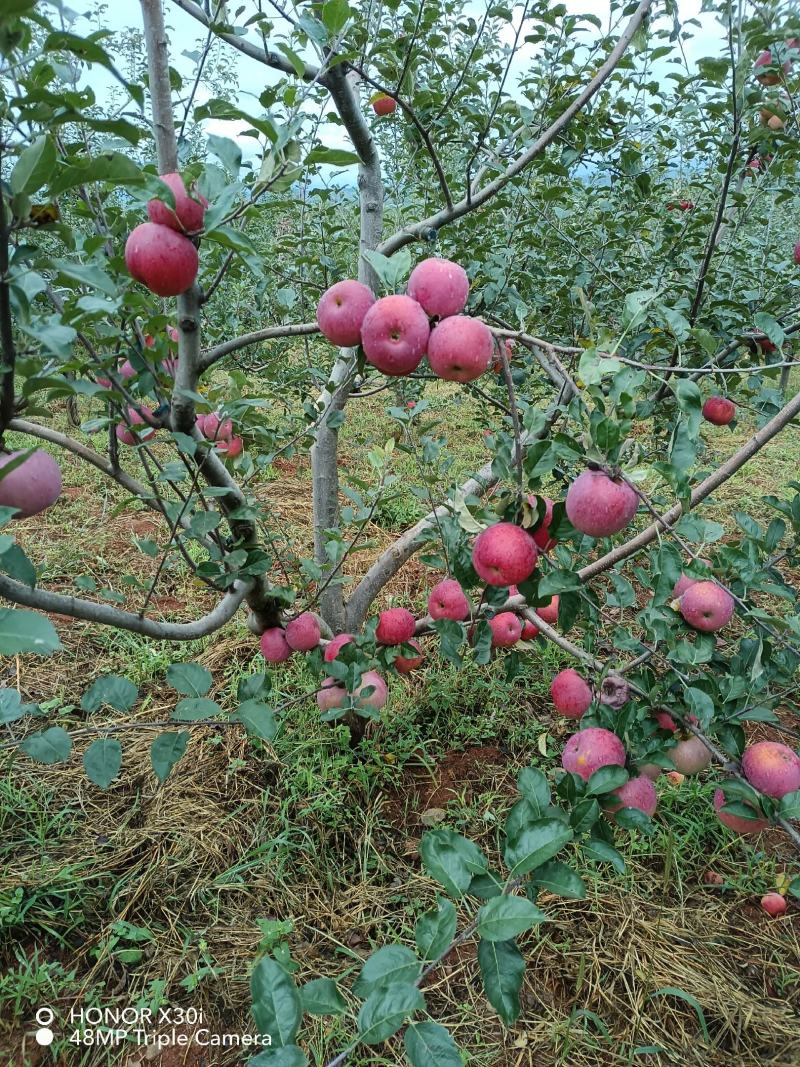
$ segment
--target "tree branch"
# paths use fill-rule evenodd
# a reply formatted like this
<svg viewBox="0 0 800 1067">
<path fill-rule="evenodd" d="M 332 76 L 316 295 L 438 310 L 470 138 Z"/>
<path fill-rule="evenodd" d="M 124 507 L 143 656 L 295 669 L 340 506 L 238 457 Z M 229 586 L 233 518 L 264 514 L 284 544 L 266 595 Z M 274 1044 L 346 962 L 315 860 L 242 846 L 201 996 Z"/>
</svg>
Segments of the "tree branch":
<svg viewBox="0 0 800 1067">
<path fill-rule="evenodd" d="M 311 335 L 319 332 L 319 326 L 315 322 L 297 324 L 273 326 L 238 337 L 220 344 L 211 349 L 201 352 L 198 363 L 199 371 L 201 375 L 217 362 L 231 353 L 266 340 L 288 337 Z"/>
</svg>

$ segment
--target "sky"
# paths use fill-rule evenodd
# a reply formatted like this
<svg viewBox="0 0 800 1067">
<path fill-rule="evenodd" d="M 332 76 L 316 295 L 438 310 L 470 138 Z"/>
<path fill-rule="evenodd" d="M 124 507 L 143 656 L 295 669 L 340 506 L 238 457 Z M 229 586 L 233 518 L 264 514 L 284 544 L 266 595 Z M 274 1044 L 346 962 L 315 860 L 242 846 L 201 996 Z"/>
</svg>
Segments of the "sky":
<svg viewBox="0 0 800 1067">
<path fill-rule="evenodd" d="M 204 42 L 205 32 L 195 20 L 169 1 L 165 0 L 165 18 L 172 46 L 171 63 L 181 72 L 185 82 L 191 83 L 194 77 L 194 62 L 181 54 L 195 49 Z M 700 26 L 690 27 L 693 37 L 683 46 L 691 66 L 702 56 L 719 54 L 721 47 L 721 33 L 714 16 L 700 11 L 702 0 L 678 0 L 681 22 L 696 18 Z M 277 75 L 256 61 L 237 52 L 236 56 L 240 90 L 239 105 L 257 115 L 260 109 L 257 100 L 265 85 L 276 81 Z M 141 28 L 141 17 L 138 3 L 109 0 L 101 18 L 102 28 L 118 31 L 128 27 Z M 231 138 L 238 143 L 246 160 L 252 156 L 256 148 L 253 139 L 241 136 L 246 123 L 209 119 L 204 124 L 205 132 Z M 577 14 L 589 11 L 600 18 L 605 31 L 609 23 L 609 0 L 562 0 L 570 13 Z M 326 146 L 336 148 L 350 148 L 346 135 L 340 127 L 328 124 L 324 138 Z M 95 68 L 86 75 L 101 101 L 105 87 L 111 86 L 110 76 L 100 68 Z M 71 26 L 72 33 L 87 34 L 99 28 L 95 19 L 81 16 Z M 516 70 L 523 70 L 533 53 L 533 46 L 523 46 L 515 61 Z M 467 9 L 478 21 L 483 15 L 486 5 L 476 2 L 468 4 Z M 73 11 L 85 10 L 79 0 L 62 0 L 64 8 L 71 7 Z M 197 104 L 204 102 L 208 95 L 201 86 L 195 98 Z M 507 26 L 504 32 L 509 44 L 513 39 L 513 26 Z M 229 3 L 229 10 L 236 10 L 237 4 Z M 307 59 L 314 61 L 313 53 L 309 53 Z"/>
</svg>

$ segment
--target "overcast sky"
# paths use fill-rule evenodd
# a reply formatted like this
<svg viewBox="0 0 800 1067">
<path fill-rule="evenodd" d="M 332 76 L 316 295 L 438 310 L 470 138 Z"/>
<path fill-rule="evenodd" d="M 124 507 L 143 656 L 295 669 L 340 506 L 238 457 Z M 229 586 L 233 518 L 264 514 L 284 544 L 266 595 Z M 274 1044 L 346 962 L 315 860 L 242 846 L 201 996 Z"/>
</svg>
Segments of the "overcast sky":
<svg viewBox="0 0 800 1067">
<path fill-rule="evenodd" d="M 171 62 L 190 84 L 194 75 L 194 63 L 181 54 L 202 46 L 206 35 L 199 23 L 167 0 L 165 4 L 165 17 L 172 47 Z M 693 65 L 702 56 L 719 54 L 722 48 L 721 30 L 713 15 L 699 12 L 702 0 L 678 0 L 681 22 L 696 18 L 701 25 L 688 28 L 693 36 L 684 46 L 688 62 Z M 265 85 L 275 80 L 276 75 L 256 61 L 237 52 L 236 59 L 240 90 L 240 106 L 257 114 L 260 108 L 252 99 L 258 97 Z M 141 28 L 141 16 L 138 3 L 111 0 L 101 17 L 101 27 L 117 31 L 129 27 Z M 240 144 L 246 158 L 253 154 L 255 144 L 251 138 L 243 138 L 239 135 L 246 124 L 209 119 L 204 125 L 206 132 L 233 138 Z M 601 18 L 605 30 L 609 23 L 609 0 L 563 0 L 569 12 L 576 14 L 590 12 Z M 107 72 L 95 67 L 87 77 L 101 101 L 105 85 L 111 85 Z M 346 137 L 338 127 L 327 126 L 324 142 L 333 148 L 347 145 Z M 81 16 L 71 25 L 72 32 L 87 34 L 99 28 L 94 18 Z M 532 46 L 526 46 L 520 51 L 515 64 L 518 69 L 524 69 L 532 52 Z M 470 3 L 468 9 L 478 21 L 483 15 L 486 7 L 480 3 Z M 80 12 L 79 0 L 67 0 L 64 6 Z M 200 89 L 195 98 L 195 103 L 202 103 L 209 96 Z M 507 26 L 509 42 L 513 39 L 513 28 Z M 238 5 L 231 1 L 228 10 L 235 10 Z M 515 12 L 517 19 L 521 13 L 518 7 Z M 313 60 L 313 54 L 309 53 L 308 59 Z"/>
</svg>

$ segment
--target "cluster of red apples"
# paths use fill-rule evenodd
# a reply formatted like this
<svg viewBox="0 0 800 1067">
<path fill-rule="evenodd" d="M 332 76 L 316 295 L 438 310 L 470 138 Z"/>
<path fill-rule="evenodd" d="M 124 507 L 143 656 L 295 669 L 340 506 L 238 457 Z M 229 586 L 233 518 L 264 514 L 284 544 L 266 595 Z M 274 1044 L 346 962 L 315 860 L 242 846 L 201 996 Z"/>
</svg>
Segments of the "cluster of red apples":
<svg viewBox="0 0 800 1067">
<path fill-rule="evenodd" d="M 389 377 L 413 374 L 426 354 L 432 371 L 440 379 L 465 383 L 480 377 L 492 364 L 495 348 L 494 336 L 482 320 L 463 314 L 469 294 L 469 279 L 460 265 L 443 258 L 430 258 L 418 263 L 409 277 L 406 294 L 394 294 L 377 299 L 369 287 L 353 279 L 335 283 L 322 295 L 317 308 L 317 322 L 322 333 L 331 343 L 340 347 L 362 347 L 366 361 Z"/>
<path fill-rule="evenodd" d="M 158 199 L 148 201 L 147 210 L 150 221 L 137 226 L 128 237 L 125 248 L 125 261 L 129 274 L 160 297 L 175 297 L 186 291 L 194 284 L 199 268 L 198 250 L 191 238 L 202 231 L 208 201 L 194 189 L 189 194 L 180 173 L 174 172 L 159 176 L 174 195 L 175 209 Z"/>
</svg>

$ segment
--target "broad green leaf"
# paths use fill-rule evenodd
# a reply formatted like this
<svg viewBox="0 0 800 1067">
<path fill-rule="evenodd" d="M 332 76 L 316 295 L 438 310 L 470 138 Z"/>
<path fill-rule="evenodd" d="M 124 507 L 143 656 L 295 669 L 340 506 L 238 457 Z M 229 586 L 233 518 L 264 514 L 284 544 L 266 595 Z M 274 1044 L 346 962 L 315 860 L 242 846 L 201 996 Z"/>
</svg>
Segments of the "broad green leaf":
<svg viewBox="0 0 800 1067">
<path fill-rule="evenodd" d="M 0 724 L 7 724 L 19 720 L 25 713 L 20 693 L 17 690 L 3 687 L 0 691 Z"/>
<path fill-rule="evenodd" d="M 239 721 L 243 723 L 248 733 L 264 740 L 272 741 L 278 733 L 278 725 L 272 709 L 256 700 L 246 700 L 240 704 L 236 712 L 230 716 L 233 721 Z"/>
<path fill-rule="evenodd" d="M 517 780 L 517 788 L 522 797 L 527 801 L 533 811 L 537 811 L 539 816 L 543 815 L 551 801 L 551 791 L 545 775 L 540 771 L 534 768 L 522 768 Z"/>
<path fill-rule="evenodd" d="M 49 135 L 40 135 L 20 154 L 10 175 L 9 182 L 12 195 L 24 194 L 30 196 L 47 183 L 56 166 L 57 158 L 54 142 Z"/>
<path fill-rule="evenodd" d="M 619 873 L 624 873 L 625 869 L 625 863 L 623 858 L 617 850 L 607 843 L 599 839 L 593 838 L 584 844 L 582 848 L 583 853 L 587 860 L 591 862 L 610 862 L 614 868 Z"/>
<path fill-rule="evenodd" d="M 390 986 L 378 988 L 372 992 L 362 1006 L 358 1016 L 358 1028 L 361 1041 L 369 1045 L 380 1044 L 397 1032 L 416 1011 L 424 1009 L 425 1003 L 422 993 L 415 986 L 406 984 L 394 984 Z"/>
<path fill-rule="evenodd" d="M 12 543 L 0 556 L 0 569 L 14 579 L 21 582 L 31 588 L 35 588 L 37 576 L 35 567 L 22 549 L 18 544 Z"/>
<path fill-rule="evenodd" d="M 502 895 L 489 901 L 482 906 L 478 914 L 478 935 L 489 941 L 508 941 L 547 919 L 547 915 L 526 898 L 513 895 Z"/>
<path fill-rule="evenodd" d="M 107 788 L 120 772 L 122 758 L 122 749 L 119 741 L 111 738 L 103 738 L 93 742 L 85 752 L 83 756 L 83 765 L 86 773 L 92 782 L 101 788 Z"/>
<path fill-rule="evenodd" d="M 207 146 L 209 151 L 219 159 L 232 178 L 237 178 L 242 162 L 242 150 L 236 142 L 226 137 L 210 134 L 207 138 Z"/>
<path fill-rule="evenodd" d="M 781 800 L 779 810 L 780 815 L 787 820 L 791 820 L 800 821 L 800 790 L 785 795 Z"/>
<path fill-rule="evenodd" d="M 71 752 L 72 744 L 69 734 L 62 727 L 51 727 L 43 731 L 30 735 L 21 742 L 19 747 L 24 753 L 37 762 L 47 764 L 63 763 L 68 760 Z"/>
<path fill-rule="evenodd" d="M 304 1012 L 318 1016 L 343 1014 L 346 1010 L 346 1003 L 334 981 L 328 978 L 319 978 L 308 982 L 301 988 L 300 993 Z"/>
<path fill-rule="evenodd" d="M 113 675 L 108 675 L 97 678 L 86 692 L 81 696 L 81 706 L 84 711 L 91 713 L 98 711 L 102 705 L 108 705 L 119 711 L 127 711 L 133 706 L 138 697 L 138 689 L 130 680 L 124 677 Z"/>
<path fill-rule="evenodd" d="M 190 735 L 188 731 L 173 732 L 168 731 L 158 735 L 151 744 L 150 752 L 151 764 L 154 772 L 160 783 L 164 782 L 173 768 L 185 752 Z"/>
<path fill-rule="evenodd" d="M 584 899 L 586 895 L 586 886 L 578 874 L 565 864 L 557 860 L 550 860 L 537 869 L 532 879 L 532 884 L 541 888 L 550 893 L 569 899 Z"/>
<path fill-rule="evenodd" d="M 586 791 L 587 796 L 598 796 L 612 791 L 627 783 L 629 775 L 624 767 L 612 764 L 601 767 L 591 775 L 588 781 Z"/>
<path fill-rule="evenodd" d="M 19 609 L 0 609 L 0 655 L 13 655 L 19 653 L 32 652 L 42 656 L 61 650 L 61 643 L 51 621 L 42 615 Z"/>
<path fill-rule="evenodd" d="M 541 819 L 537 824 L 524 830 L 517 840 L 507 843 L 505 858 L 512 878 L 528 873 L 553 857 L 566 844 L 573 838 L 573 831 L 568 825 L 556 818 Z"/>
<path fill-rule="evenodd" d="M 258 962 L 252 972 L 251 982 L 252 1010 L 259 1033 L 271 1035 L 273 1045 L 282 1047 L 293 1044 L 302 1016 L 301 998 L 290 975 L 273 959 L 265 957 Z"/>
<path fill-rule="evenodd" d="M 421 963 L 413 951 L 405 946 L 397 945 L 389 945 L 381 948 L 367 958 L 353 987 L 353 992 L 360 997 L 365 997 L 375 990 L 393 985 L 413 984 L 418 978 L 421 971 Z"/>
<path fill-rule="evenodd" d="M 463 1067 L 461 1056 L 452 1037 L 445 1027 L 432 1022 L 422 1022 L 408 1026 L 404 1036 L 405 1053 L 413 1067 Z"/>
<path fill-rule="evenodd" d="M 216 717 L 222 715 L 222 710 L 216 702 L 205 698 L 183 698 L 176 706 L 172 716 L 172 720 L 185 722 L 196 721 Z"/>
<path fill-rule="evenodd" d="M 525 970 L 525 962 L 519 951 L 515 941 L 490 941 L 481 939 L 478 945 L 478 960 L 487 998 L 505 1024 L 509 1026 L 515 1022 L 520 1013 L 519 995 Z"/>
<path fill-rule="evenodd" d="M 267 1049 L 247 1061 L 247 1067 L 307 1067 L 308 1061 L 304 1052 L 295 1043 L 284 1047 Z"/>
<path fill-rule="evenodd" d="M 437 897 L 437 908 L 422 915 L 418 920 L 415 927 L 415 940 L 420 953 L 423 958 L 429 960 L 437 959 L 449 947 L 455 936 L 457 925 L 457 916 L 455 907 L 447 898 Z"/>
<path fill-rule="evenodd" d="M 487 870 L 488 861 L 474 842 L 450 830 L 442 828 L 426 833 L 422 838 L 420 852 L 423 864 L 429 875 L 445 887 L 450 894 L 457 897 L 462 897 L 469 887 L 473 875 L 483 873 Z"/>
<path fill-rule="evenodd" d="M 207 694 L 213 682 L 212 675 L 207 669 L 196 663 L 172 663 L 167 670 L 167 681 L 178 692 L 189 697 L 202 697 Z"/>
<path fill-rule="evenodd" d="M 338 167 L 344 167 L 354 165 L 359 163 L 359 158 L 357 154 L 349 151 L 318 146 L 310 151 L 306 159 L 306 164 L 326 164 Z"/>
</svg>

